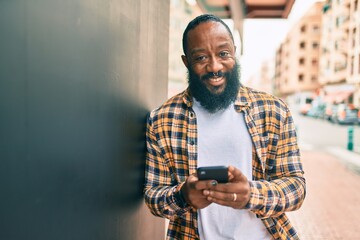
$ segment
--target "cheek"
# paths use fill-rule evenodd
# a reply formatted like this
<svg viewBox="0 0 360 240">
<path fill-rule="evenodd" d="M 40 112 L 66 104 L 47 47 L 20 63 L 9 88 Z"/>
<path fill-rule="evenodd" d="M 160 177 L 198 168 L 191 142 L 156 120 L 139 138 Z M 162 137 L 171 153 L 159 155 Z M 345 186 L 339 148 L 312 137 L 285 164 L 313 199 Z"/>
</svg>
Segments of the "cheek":
<svg viewBox="0 0 360 240">
<path fill-rule="evenodd" d="M 206 69 L 203 67 L 198 65 L 194 65 L 192 68 L 192 71 L 197 75 L 201 77 L 206 74 Z"/>
<path fill-rule="evenodd" d="M 235 62 L 236 63 L 233 59 L 230 59 L 224 63 L 224 65 L 226 69 L 227 72 L 232 70 L 235 66 Z"/>
</svg>

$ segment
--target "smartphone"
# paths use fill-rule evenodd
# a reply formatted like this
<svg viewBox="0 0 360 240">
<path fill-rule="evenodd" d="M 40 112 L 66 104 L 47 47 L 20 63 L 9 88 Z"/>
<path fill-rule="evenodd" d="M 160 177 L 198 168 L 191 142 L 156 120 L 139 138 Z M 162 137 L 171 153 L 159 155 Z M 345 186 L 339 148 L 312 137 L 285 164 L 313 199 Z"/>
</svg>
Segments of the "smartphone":
<svg viewBox="0 0 360 240">
<path fill-rule="evenodd" d="M 197 168 L 197 175 L 199 180 L 215 180 L 219 183 L 227 183 L 228 181 L 228 167 L 224 166 L 210 166 L 208 167 L 201 167 Z"/>
</svg>

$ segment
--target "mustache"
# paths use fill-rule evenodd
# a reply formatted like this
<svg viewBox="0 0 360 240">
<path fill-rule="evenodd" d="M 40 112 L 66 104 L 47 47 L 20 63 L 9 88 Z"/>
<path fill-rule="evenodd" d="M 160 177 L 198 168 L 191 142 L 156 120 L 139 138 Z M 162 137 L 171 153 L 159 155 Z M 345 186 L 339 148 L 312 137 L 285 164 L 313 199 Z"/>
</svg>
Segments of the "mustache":
<svg viewBox="0 0 360 240">
<path fill-rule="evenodd" d="M 210 72 L 206 74 L 201 77 L 201 80 L 207 80 L 214 77 L 221 77 L 225 76 L 225 73 L 220 71 L 216 73 L 212 72 Z"/>
</svg>

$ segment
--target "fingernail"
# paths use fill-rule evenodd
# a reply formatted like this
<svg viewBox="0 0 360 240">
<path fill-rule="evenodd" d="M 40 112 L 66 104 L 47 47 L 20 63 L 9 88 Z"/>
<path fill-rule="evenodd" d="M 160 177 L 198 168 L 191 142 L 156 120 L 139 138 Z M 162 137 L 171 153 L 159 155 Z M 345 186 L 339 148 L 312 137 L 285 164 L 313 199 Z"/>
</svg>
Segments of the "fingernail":
<svg viewBox="0 0 360 240">
<path fill-rule="evenodd" d="M 215 180 L 211 182 L 211 184 L 212 186 L 216 186 L 217 185 L 217 181 Z"/>
</svg>

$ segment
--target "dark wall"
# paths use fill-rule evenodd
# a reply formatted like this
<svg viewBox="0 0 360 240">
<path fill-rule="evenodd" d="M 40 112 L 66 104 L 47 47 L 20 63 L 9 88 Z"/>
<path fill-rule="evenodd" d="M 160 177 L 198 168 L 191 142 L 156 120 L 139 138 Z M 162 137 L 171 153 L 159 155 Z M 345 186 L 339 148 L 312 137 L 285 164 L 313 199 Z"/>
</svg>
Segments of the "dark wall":
<svg viewBox="0 0 360 240">
<path fill-rule="evenodd" d="M 151 217 L 143 204 L 142 193 L 144 154 L 144 120 L 146 113 L 164 100 L 167 92 L 169 1 L 127 0 L 0 0 L 0 220 L 0 239 L 8 240 L 19 239 L 53 240 L 76 239 L 144 239 L 161 239 L 164 235 L 164 224 L 162 220 Z"/>
</svg>

